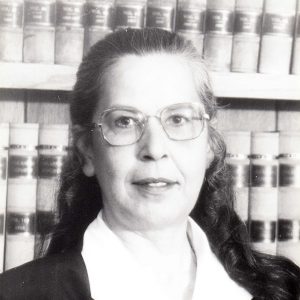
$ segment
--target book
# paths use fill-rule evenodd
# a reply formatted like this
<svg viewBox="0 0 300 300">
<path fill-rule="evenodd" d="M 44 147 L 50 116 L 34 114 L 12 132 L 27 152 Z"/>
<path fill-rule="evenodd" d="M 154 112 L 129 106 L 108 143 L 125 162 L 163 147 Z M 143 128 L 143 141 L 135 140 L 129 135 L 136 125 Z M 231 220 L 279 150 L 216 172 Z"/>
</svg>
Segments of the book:
<svg viewBox="0 0 300 300">
<path fill-rule="evenodd" d="M 56 18 L 55 41 L 55 64 L 72 65 L 78 65 L 81 61 L 83 56 L 84 34 L 84 8 L 85 0 L 57 0 L 56 5 Z"/>
<path fill-rule="evenodd" d="M 195 0 L 178 0 L 176 16 L 176 32 L 182 35 L 186 38 L 192 41 L 195 46 L 198 50 L 201 55 L 203 52 L 203 47 L 205 27 L 206 0 L 197 1 Z"/>
<path fill-rule="evenodd" d="M 20 89 L 1 89 L 0 98 L 0 122 L 8 122 L 6 123 L 15 122 L 24 122 L 25 112 L 25 108 L 24 97 L 25 91 Z M 7 75 L 1 70 L 2 72 L 1 77 Z"/>
<path fill-rule="evenodd" d="M 57 205 L 56 200 L 59 184 L 60 176 L 67 154 L 69 125 L 65 124 L 41 124 L 39 132 L 38 159 L 38 172 L 37 191 L 36 214 L 37 221 L 36 224 L 35 249 L 35 257 L 43 256 L 47 248 L 51 235 L 51 231 L 56 223 L 57 219 Z"/>
<path fill-rule="evenodd" d="M 263 0 L 236 0 L 235 15 L 234 30 L 232 52 L 231 71 L 236 72 L 246 72 L 250 73 L 257 72 L 259 51 L 262 22 Z"/>
<path fill-rule="evenodd" d="M 36 203 L 37 169 L 37 157 L 38 131 L 38 124 L 24 123 L 12 123 L 10 126 L 9 149 L 8 174 L 7 199 L 6 233 L 5 252 L 5 270 L 7 270 L 27 262 L 34 258 L 35 221 Z"/>
<path fill-rule="evenodd" d="M 0 273 L 3 272 L 4 258 L 5 224 L 6 208 L 7 186 L 7 172 L 8 156 L 9 134 L 9 127 L 8 123 L 0 123 Z"/>
<path fill-rule="evenodd" d="M 263 20 L 260 55 L 259 70 L 260 73 L 277 74 L 289 74 L 292 50 L 293 37 L 295 20 L 296 0 L 265 0 L 265 8 Z"/>
<path fill-rule="evenodd" d="M 296 25 L 294 39 L 293 57 L 292 62 L 292 69 L 291 73 L 299 75 L 300 73 L 300 0 L 298 0 L 297 6 Z"/>
<path fill-rule="evenodd" d="M 223 131 L 223 135 L 225 143 L 227 148 L 226 155 L 226 162 L 229 167 L 231 171 L 231 184 L 233 188 L 235 194 L 234 203 L 234 208 L 237 213 L 243 222 L 247 224 L 248 220 L 249 187 L 250 179 L 250 163 L 249 154 L 250 156 L 251 135 L 250 131 Z"/>
<path fill-rule="evenodd" d="M 11 62 L 22 62 L 23 40 L 23 0 L 9 0 L 11 1 L 4 0 L 0 0 L 0 61 Z"/>
<path fill-rule="evenodd" d="M 143 28 L 145 23 L 145 14 L 146 0 L 116 0 L 115 5 L 115 28 L 116 30 L 129 27 L 134 28 Z"/>
<path fill-rule="evenodd" d="M 175 28 L 175 18 L 176 0 L 147 0 L 146 15 L 146 27 L 154 27 L 170 31 L 173 31 Z"/>
<path fill-rule="evenodd" d="M 25 0 L 24 5 L 24 28 L 23 57 L 23 61 L 27 63 L 54 63 L 54 55 L 55 27 L 55 0 Z"/>
<path fill-rule="evenodd" d="M 107 34 L 112 32 L 114 27 L 114 0 L 87 0 L 86 7 L 86 25 L 84 39 L 84 56 L 88 52 L 89 48 L 99 40 L 103 39 Z"/>
<path fill-rule="evenodd" d="M 233 36 L 234 16 L 235 4 L 235 0 L 207 0 L 206 25 L 204 41 L 204 56 L 206 63 L 208 67 L 211 71 L 218 71 L 223 72 L 230 71 L 231 57 Z"/>
<path fill-rule="evenodd" d="M 278 140 L 279 136 L 278 132 L 252 132 L 251 137 L 250 175 L 249 211 L 249 223 L 250 237 L 253 248 L 258 251 L 275 255 L 276 253 L 277 217 L 278 195 L 278 150 Z"/>
<path fill-rule="evenodd" d="M 300 266 L 300 205 L 299 201 L 300 197 L 300 131 L 281 131 L 279 137 L 279 193 L 278 216 L 278 235 L 277 254 L 285 256 L 289 258 Z"/>
</svg>

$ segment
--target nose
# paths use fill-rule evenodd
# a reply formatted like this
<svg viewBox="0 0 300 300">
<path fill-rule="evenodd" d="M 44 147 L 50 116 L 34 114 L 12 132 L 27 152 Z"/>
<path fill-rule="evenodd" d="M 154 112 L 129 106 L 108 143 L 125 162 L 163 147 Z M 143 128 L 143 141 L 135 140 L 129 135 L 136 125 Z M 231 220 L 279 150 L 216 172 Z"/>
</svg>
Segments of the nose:
<svg viewBox="0 0 300 300">
<path fill-rule="evenodd" d="M 168 138 L 164 130 L 161 125 L 159 120 L 155 118 L 149 118 L 145 126 L 144 132 L 141 138 L 138 143 L 139 150 L 139 158 L 144 161 L 157 161 L 164 158 L 168 158 L 167 143 Z"/>
</svg>

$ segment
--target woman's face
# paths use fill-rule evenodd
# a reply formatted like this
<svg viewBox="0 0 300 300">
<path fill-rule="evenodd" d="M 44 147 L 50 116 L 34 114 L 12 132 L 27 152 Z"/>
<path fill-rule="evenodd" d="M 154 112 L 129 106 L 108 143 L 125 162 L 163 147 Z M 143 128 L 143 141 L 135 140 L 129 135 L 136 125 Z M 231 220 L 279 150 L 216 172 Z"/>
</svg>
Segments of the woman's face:
<svg viewBox="0 0 300 300">
<path fill-rule="evenodd" d="M 157 118 L 149 118 L 142 136 L 135 144 L 120 146 L 112 146 L 103 139 L 99 131 L 94 131 L 92 139 L 92 145 L 88 152 L 89 156 L 84 169 L 88 175 L 95 174 L 101 187 L 104 208 L 103 209 L 106 219 L 113 224 L 136 230 L 143 229 L 156 229 L 185 222 L 196 202 L 202 185 L 205 171 L 208 165 L 208 155 L 210 151 L 207 139 L 207 130 L 205 126 L 200 136 L 191 140 L 177 141 L 169 139 Z M 133 107 L 148 115 L 155 115 L 161 108 L 178 103 L 195 102 L 201 103 L 196 88 L 190 67 L 186 59 L 178 55 L 164 54 L 149 54 L 143 57 L 130 55 L 122 57 L 114 64 L 106 75 L 104 82 L 105 91 L 104 96 L 99 102 L 92 121 L 99 124 L 99 115 L 105 110 L 112 107 L 127 106 Z"/>
</svg>

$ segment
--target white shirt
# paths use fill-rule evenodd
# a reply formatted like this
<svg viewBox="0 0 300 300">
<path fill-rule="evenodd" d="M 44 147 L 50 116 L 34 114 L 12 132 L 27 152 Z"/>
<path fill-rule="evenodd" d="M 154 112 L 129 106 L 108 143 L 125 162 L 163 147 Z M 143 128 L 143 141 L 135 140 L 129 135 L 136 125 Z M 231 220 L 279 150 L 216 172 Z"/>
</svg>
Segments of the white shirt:
<svg viewBox="0 0 300 300">
<path fill-rule="evenodd" d="M 163 296 L 153 278 L 151 278 L 120 240 L 108 227 L 103 220 L 101 211 L 97 217 L 88 227 L 84 235 L 82 254 L 87 270 L 92 298 L 96 300 L 160 300 L 164 300 Z M 195 253 L 197 263 L 197 267 L 194 291 L 191 300 L 207 299 L 214 300 L 251 300 L 252 296 L 230 278 L 211 250 L 206 236 L 200 227 L 189 217 L 187 233 Z"/>
</svg>

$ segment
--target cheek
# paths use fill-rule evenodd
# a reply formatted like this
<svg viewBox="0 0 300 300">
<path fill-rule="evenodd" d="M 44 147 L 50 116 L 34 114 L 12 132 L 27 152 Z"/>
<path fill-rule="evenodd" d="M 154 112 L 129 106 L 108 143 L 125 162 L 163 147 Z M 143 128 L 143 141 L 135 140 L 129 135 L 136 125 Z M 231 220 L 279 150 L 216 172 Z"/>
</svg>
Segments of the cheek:
<svg viewBox="0 0 300 300">
<path fill-rule="evenodd" d="M 184 175 L 186 190 L 187 188 L 187 193 L 191 194 L 192 197 L 198 196 L 201 188 L 207 164 L 207 147 L 206 143 L 201 143 L 195 140 L 190 143 L 185 151 L 182 151 L 182 155 L 180 156 L 181 168 L 183 177 Z"/>
<path fill-rule="evenodd" d="M 100 145 L 97 150 L 97 155 L 94 156 L 94 160 L 95 172 L 102 191 L 106 194 L 109 193 L 117 193 L 122 191 L 128 175 L 132 167 L 133 154 L 130 156 L 125 153 L 120 153 L 120 148 L 108 147 L 104 145 Z"/>
</svg>

